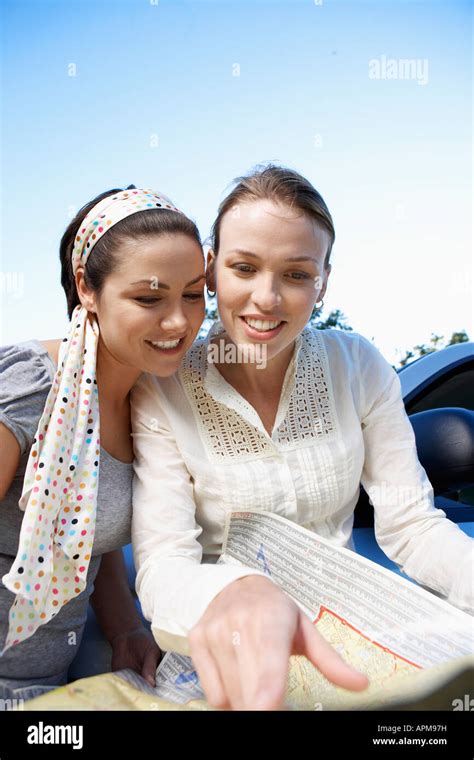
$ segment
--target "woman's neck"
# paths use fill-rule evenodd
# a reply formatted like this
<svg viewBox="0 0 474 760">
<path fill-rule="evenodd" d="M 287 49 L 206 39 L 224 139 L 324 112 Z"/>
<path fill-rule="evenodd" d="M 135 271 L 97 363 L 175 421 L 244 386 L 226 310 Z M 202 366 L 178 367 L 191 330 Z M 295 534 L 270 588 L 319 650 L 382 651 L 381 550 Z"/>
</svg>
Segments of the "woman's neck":
<svg viewBox="0 0 474 760">
<path fill-rule="evenodd" d="M 99 392 L 99 402 L 114 410 L 119 411 L 127 407 L 129 403 L 129 393 L 141 373 L 141 370 L 127 366 L 117 360 L 107 349 L 99 336 L 97 351 L 97 359 L 96 372 L 97 384 Z"/>
<path fill-rule="evenodd" d="M 259 361 L 247 362 L 240 360 L 231 363 L 223 362 L 216 362 L 216 367 L 225 380 L 237 389 L 246 388 L 253 394 L 265 395 L 270 393 L 279 395 L 282 389 L 284 379 L 294 351 L 295 340 L 267 362 L 262 361 L 264 353 L 259 357 Z M 216 336 L 217 343 L 222 338 L 227 346 L 231 341 L 225 332 Z"/>
</svg>

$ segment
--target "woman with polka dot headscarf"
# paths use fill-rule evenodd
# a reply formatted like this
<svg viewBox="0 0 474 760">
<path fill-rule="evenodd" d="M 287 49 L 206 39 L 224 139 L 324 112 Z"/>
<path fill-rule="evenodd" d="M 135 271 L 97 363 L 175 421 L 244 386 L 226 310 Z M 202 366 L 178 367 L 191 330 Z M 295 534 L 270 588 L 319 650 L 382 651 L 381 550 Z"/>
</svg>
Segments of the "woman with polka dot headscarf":
<svg viewBox="0 0 474 760">
<path fill-rule="evenodd" d="M 3 463 L 0 479 L 0 686 L 5 689 L 32 684 L 58 685 L 66 682 L 68 668 L 78 649 L 90 599 L 113 651 L 112 668 L 133 667 L 153 683 L 160 652 L 151 635 L 143 627 L 127 585 L 120 547 L 130 542 L 133 449 L 130 432 L 129 392 L 143 371 L 165 377 L 174 373 L 194 339 L 204 318 L 204 260 L 199 233 L 194 223 L 161 194 L 131 186 L 125 190 L 106 191 L 84 206 L 66 229 L 60 245 L 61 281 L 66 295 L 71 326 L 68 338 L 43 342 L 32 340 L 0 348 L 0 441 Z"/>
</svg>

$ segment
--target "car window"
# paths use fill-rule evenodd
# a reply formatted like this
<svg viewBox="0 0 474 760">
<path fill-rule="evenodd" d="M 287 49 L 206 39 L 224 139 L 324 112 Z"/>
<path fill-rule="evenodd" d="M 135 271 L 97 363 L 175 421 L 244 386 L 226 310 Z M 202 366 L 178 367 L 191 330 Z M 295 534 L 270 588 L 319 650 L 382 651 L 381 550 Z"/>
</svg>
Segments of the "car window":
<svg viewBox="0 0 474 760">
<path fill-rule="evenodd" d="M 448 373 L 443 377 L 435 381 L 422 390 L 420 394 L 413 401 L 407 404 L 407 412 L 411 414 L 432 409 L 447 407 L 461 407 L 474 411 L 474 365 L 470 363 L 463 368 L 458 368 L 452 373 Z"/>
</svg>

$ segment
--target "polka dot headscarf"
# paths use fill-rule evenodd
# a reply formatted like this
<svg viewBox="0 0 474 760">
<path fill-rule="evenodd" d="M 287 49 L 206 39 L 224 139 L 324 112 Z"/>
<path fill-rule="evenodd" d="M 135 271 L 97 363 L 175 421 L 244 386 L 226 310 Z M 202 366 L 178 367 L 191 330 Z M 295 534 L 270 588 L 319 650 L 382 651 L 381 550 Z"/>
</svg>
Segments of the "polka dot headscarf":
<svg viewBox="0 0 474 760">
<path fill-rule="evenodd" d="M 80 265 L 84 265 L 93 247 L 110 227 L 133 213 L 159 208 L 180 212 L 167 197 L 149 190 L 136 190 L 126 190 L 104 199 L 97 204 L 85 218 L 77 234 L 72 255 L 72 261 L 74 273 Z"/>
<path fill-rule="evenodd" d="M 37 629 L 58 614 L 63 606 L 85 590 L 94 537 L 100 458 L 99 408 L 96 375 L 96 362 L 99 331 L 97 322 L 90 319 L 86 309 L 78 304 L 73 313 L 68 337 L 63 340 L 59 351 L 58 366 L 29 455 L 19 506 L 24 512 L 17 555 L 8 574 L 2 577 L 3 584 L 16 595 L 9 614 L 9 628 L 4 648 L 0 655 L 34 634 Z M 159 208 L 180 212 L 167 197 L 149 190 L 134 189 L 123 191 L 103 199 L 87 215 L 78 231 L 72 255 L 74 275 L 80 265 L 85 266 L 89 255 L 95 244 L 112 226 L 133 213 Z"/>
</svg>

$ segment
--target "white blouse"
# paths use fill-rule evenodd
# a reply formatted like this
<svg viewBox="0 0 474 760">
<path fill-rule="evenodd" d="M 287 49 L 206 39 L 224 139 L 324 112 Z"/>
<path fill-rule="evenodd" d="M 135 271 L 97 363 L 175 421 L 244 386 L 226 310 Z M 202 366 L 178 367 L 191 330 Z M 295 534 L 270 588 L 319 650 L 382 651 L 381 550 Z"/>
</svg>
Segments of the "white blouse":
<svg viewBox="0 0 474 760">
<path fill-rule="evenodd" d="M 187 652 L 186 636 L 215 596 L 229 583 L 248 574 L 265 575 L 264 571 L 214 564 L 221 551 L 226 513 L 234 509 L 258 508 L 279 514 L 342 546 L 352 549 L 353 514 L 361 482 L 374 504 L 376 538 L 383 551 L 409 576 L 467 612 L 474 614 L 473 570 L 474 566 L 474 542 L 434 506 L 432 488 L 418 459 L 413 430 L 405 412 L 398 375 L 367 339 L 355 333 L 306 327 L 296 340 L 293 356 L 287 370 L 272 434 L 268 434 L 254 408 L 226 381 L 208 357 L 209 341 L 224 328 L 217 322 L 206 338 L 196 342 L 188 352 L 178 373 L 165 379 L 144 373 L 132 391 L 132 424 L 135 455 L 133 493 L 132 541 L 137 572 L 136 587 L 145 617 L 152 622 L 154 636 L 163 649 Z"/>
</svg>

